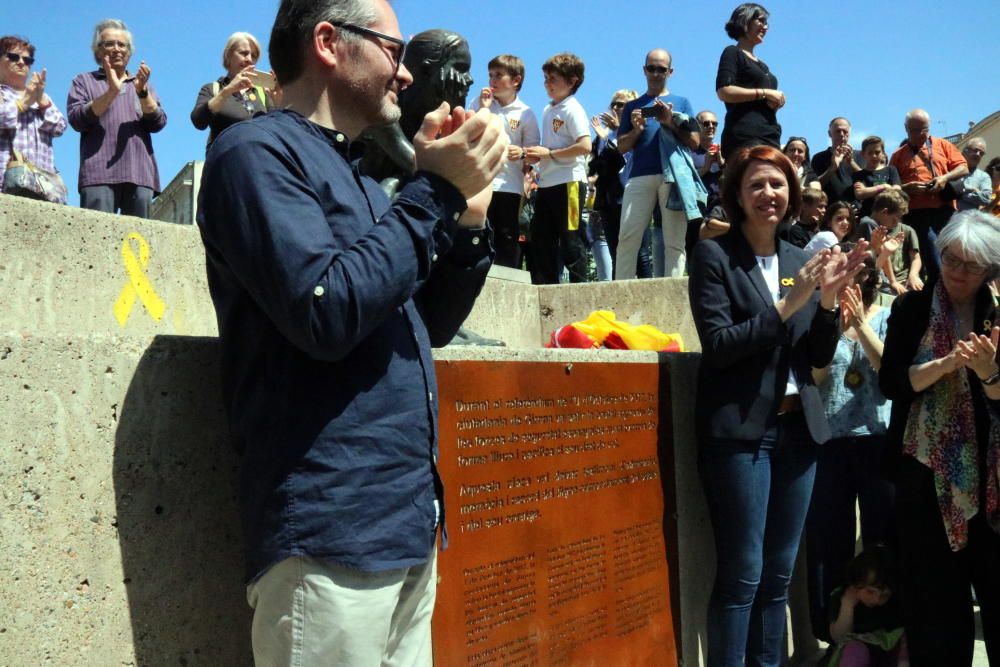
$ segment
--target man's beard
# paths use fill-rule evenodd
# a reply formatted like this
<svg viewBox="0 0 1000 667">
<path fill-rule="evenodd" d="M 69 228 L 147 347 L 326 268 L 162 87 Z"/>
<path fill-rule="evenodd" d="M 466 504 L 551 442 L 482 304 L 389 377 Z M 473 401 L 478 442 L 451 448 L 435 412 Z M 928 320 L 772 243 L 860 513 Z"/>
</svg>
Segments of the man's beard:
<svg viewBox="0 0 1000 667">
<path fill-rule="evenodd" d="M 392 83 L 384 84 L 370 80 L 354 81 L 348 87 L 348 92 L 360 116 L 365 119 L 367 126 L 388 125 L 398 121 L 401 116 L 401 111 L 397 103 L 393 103 L 388 99 L 387 94 L 391 89 Z M 397 95 L 398 100 L 398 91 L 394 91 Z"/>
</svg>

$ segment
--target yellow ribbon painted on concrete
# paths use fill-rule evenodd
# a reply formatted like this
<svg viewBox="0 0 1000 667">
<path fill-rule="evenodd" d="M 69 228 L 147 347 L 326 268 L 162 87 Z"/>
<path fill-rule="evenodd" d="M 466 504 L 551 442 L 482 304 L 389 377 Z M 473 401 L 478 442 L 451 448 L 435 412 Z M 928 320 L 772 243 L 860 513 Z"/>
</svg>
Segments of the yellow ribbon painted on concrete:
<svg viewBox="0 0 1000 667">
<path fill-rule="evenodd" d="M 132 232 L 124 239 L 121 248 L 121 255 L 128 279 L 113 307 L 114 314 L 120 325 L 125 326 L 137 299 L 140 301 L 154 321 L 160 322 L 167 307 L 157 294 L 145 272 L 149 261 L 150 251 L 148 242 L 137 232 Z M 138 258 L 133 249 L 133 242 L 138 243 Z"/>
</svg>

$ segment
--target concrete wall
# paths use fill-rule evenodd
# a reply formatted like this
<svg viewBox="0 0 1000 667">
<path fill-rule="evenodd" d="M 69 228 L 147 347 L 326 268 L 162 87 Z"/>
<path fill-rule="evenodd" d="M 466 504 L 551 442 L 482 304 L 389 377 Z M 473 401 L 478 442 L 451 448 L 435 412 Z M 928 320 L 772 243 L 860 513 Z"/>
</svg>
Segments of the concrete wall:
<svg viewBox="0 0 1000 667">
<path fill-rule="evenodd" d="M 144 220 L 128 216 L 112 216 L 85 210 L 0 195 L 0 305 L 0 331 L 99 333 L 119 333 L 132 336 L 146 336 L 154 334 L 217 335 L 216 317 L 207 290 L 203 248 L 197 228 Z M 113 308 L 123 289 L 130 283 L 123 256 L 123 244 L 131 233 L 140 234 L 149 247 L 148 263 L 142 271 L 165 308 L 158 322 L 137 300 L 123 326 L 116 317 Z M 138 257 L 141 249 L 135 240 L 126 247 Z"/>
<path fill-rule="evenodd" d="M 219 394 L 217 348 L 215 339 L 165 336 L 150 340 L 110 335 L 66 336 L 51 334 L 39 336 L 0 335 L 0 412 L 8 417 L 0 421 L 0 486 L 4 499 L 0 515 L 0 569 L 6 580 L 0 591 L 0 665 L 135 665 L 146 667 L 173 665 L 235 666 L 252 664 L 249 649 L 249 611 L 243 595 L 240 536 L 236 505 L 236 458 L 228 441 Z"/>
<path fill-rule="evenodd" d="M 0 195 L 0 415 L 0 494 L 0 571 L 8 575 L 0 593 L 0 665 L 249 665 L 249 611 L 244 598 L 235 488 L 238 462 L 228 442 L 220 400 L 215 317 L 205 282 L 203 251 L 196 228 L 91 212 Z M 685 334 L 689 329 L 678 301 L 685 291 L 684 280 L 623 284 L 624 296 L 608 284 L 538 288 L 524 282 L 522 273 L 496 270 L 466 324 L 479 334 L 505 340 L 510 349 L 448 349 L 437 352 L 441 359 L 589 361 L 650 361 L 652 353 L 540 349 L 540 335 L 599 309 L 616 309 L 620 318 Z M 673 410 L 679 523 L 683 649 L 688 656 L 697 654 L 704 596 L 703 515 L 689 436 L 690 408 L 676 405 Z M 129 281 L 121 246 L 132 232 L 141 235 L 150 249 L 143 271 L 164 309 L 158 321 L 137 301 L 122 324 L 113 307 Z M 675 355 L 674 395 L 689 396 L 693 380 L 689 357 Z"/>
<path fill-rule="evenodd" d="M 0 331 L 111 333 L 134 336 L 171 334 L 217 336 L 216 319 L 207 288 L 203 247 L 195 225 L 173 225 L 126 216 L 116 216 L 0 195 L 0 247 L 4 248 L 0 268 Z M 465 326 L 482 335 L 504 341 L 509 348 L 538 349 L 556 327 L 583 319 L 594 310 L 611 309 L 620 319 L 636 324 L 648 323 L 668 332 L 681 332 L 688 351 L 700 350 L 687 304 L 687 279 L 661 279 L 537 287 L 530 284 L 526 273 L 495 266 Z M 130 279 L 123 257 L 123 246 L 132 232 L 138 234 L 149 244 L 148 262 L 142 271 L 165 308 L 158 320 L 137 300 L 124 324 L 115 316 L 114 305 Z M 130 240 L 127 247 L 138 257 L 139 242 Z"/>
<path fill-rule="evenodd" d="M 4 500 L 0 518 L 0 569 L 8 578 L 0 592 L 0 664 L 119 665 L 249 665 L 249 609 L 244 596 L 236 495 L 238 461 L 227 439 L 218 383 L 217 342 L 209 338 L 159 336 L 150 340 L 112 335 L 67 336 L 51 334 L 39 337 L 0 334 L 0 411 L 18 418 L 0 420 L 0 485 Z M 672 414 L 678 502 L 682 643 L 685 656 L 697 655 L 710 575 L 705 541 L 705 515 L 689 436 L 691 410 L 677 400 Z M 656 361 L 653 353 L 448 348 L 437 353 L 439 359 L 494 359 L 498 361 Z M 690 394 L 695 355 L 671 355 L 671 392 L 682 397 Z"/>
</svg>

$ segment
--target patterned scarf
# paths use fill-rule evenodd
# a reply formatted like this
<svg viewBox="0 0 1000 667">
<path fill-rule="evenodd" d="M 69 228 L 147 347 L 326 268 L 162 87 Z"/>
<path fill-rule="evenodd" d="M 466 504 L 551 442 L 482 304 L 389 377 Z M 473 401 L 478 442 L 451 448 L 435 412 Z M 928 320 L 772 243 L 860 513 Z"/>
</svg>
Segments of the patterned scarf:
<svg viewBox="0 0 1000 667">
<path fill-rule="evenodd" d="M 952 551 L 958 551 L 966 546 L 968 539 L 968 521 L 979 512 L 979 469 L 977 432 L 969 379 L 966 371 L 962 369 L 943 377 L 917 396 L 912 403 L 903 438 L 904 452 L 933 470 L 938 503 Z M 920 343 L 913 363 L 918 364 L 944 357 L 952 351 L 957 341 L 957 318 L 942 281 L 938 280 L 934 290 L 928 327 Z M 987 461 L 986 518 L 995 531 L 1000 532 L 1000 422 L 991 409 Z"/>
</svg>

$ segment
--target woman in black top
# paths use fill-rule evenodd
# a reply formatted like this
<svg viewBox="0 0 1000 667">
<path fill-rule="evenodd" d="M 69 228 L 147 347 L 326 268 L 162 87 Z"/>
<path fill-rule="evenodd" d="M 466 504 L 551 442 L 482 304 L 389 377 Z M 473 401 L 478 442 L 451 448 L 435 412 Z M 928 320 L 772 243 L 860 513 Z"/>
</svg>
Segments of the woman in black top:
<svg viewBox="0 0 1000 667">
<path fill-rule="evenodd" d="M 263 87 L 266 82 L 255 75 L 255 67 L 261 52 L 260 45 L 253 35 L 243 32 L 236 32 L 227 39 L 223 54 L 223 66 L 227 71 L 227 75 L 201 87 L 191 116 L 192 123 L 199 130 L 210 128 L 207 146 L 225 129 L 236 122 L 243 121 L 270 110 L 275 106 L 273 89 Z"/>
<path fill-rule="evenodd" d="M 768 11 L 757 3 L 744 3 L 737 7 L 725 27 L 727 34 L 738 43 L 727 47 L 721 55 L 716 81 L 717 95 L 726 105 L 727 110 L 722 138 L 722 154 L 727 161 L 738 148 L 764 144 L 780 148 L 781 128 L 776 119 L 776 111 L 785 104 L 785 95 L 777 88 L 778 82 L 765 63 L 753 54 L 754 48 L 762 42 L 768 28 Z"/>
</svg>

